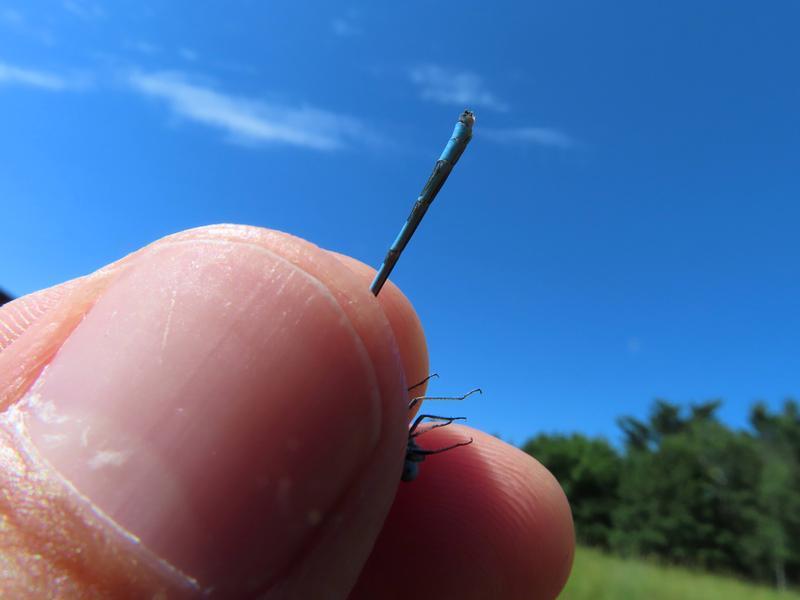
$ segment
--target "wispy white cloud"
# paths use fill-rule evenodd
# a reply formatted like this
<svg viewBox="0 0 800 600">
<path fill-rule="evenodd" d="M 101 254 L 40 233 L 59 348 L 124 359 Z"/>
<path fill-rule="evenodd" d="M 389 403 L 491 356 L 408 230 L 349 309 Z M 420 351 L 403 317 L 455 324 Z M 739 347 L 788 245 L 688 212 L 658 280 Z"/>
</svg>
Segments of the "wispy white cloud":
<svg viewBox="0 0 800 600">
<path fill-rule="evenodd" d="M 32 39 L 47 46 L 51 46 L 55 44 L 55 37 L 49 30 L 29 23 L 24 14 L 20 11 L 8 8 L 0 8 L 0 24 L 16 33 Z"/>
<path fill-rule="evenodd" d="M 362 33 L 362 30 L 351 21 L 344 18 L 334 18 L 331 23 L 331 26 L 334 33 L 339 36 L 346 37 L 358 35 Z"/>
<path fill-rule="evenodd" d="M 142 54 L 150 56 L 156 55 L 161 51 L 160 47 L 146 40 L 130 40 L 125 43 L 125 47 L 136 51 Z"/>
<path fill-rule="evenodd" d="M 4 62 L 0 62 L 0 86 L 9 85 L 32 87 L 50 91 L 59 91 L 83 89 L 91 85 L 91 79 L 86 75 L 77 74 L 61 75 L 52 72 L 15 66 Z"/>
<path fill-rule="evenodd" d="M 215 67 L 238 75 L 242 75 L 250 77 L 256 77 L 260 75 L 260 70 L 256 67 L 250 64 L 245 64 L 247 63 L 225 60 L 211 60 L 210 64 Z"/>
<path fill-rule="evenodd" d="M 541 127 L 519 127 L 515 128 L 481 128 L 480 135 L 495 142 L 507 144 L 529 144 L 562 148 L 569 148 L 576 145 L 576 141 L 571 137 L 565 133 L 556 129 Z"/>
<path fill-rule="evenodd" d="M 187 61 L 192 62 L 196 61 L 198 57 L 198 53 L 189 48 L 185 47 L 181 47 L 178 51 L 180 57 Z"/>
<path fill-rule="evenodd" d="M 412 68 L 409 73 L 411 81 L 419 87 L 422 99 L 450 105 L 457 105 L 463 107 L 483 107 L 498 111 L 508 111 L 508 105 L 487 89 L 482 78 L 474 72 L 450 70 L 437 65 L 429 64 Z"/>
<path fill-rule="evenodd" d="M 247 144 L 284 144 L 326 151 L 341 149 L 352 143 L 375 143 L 378 139 L 362 123 L 354 118 L 311 107 L 290 107 L 280 106 L 257 99 L 227 94 L 206 86 L 190 82 L 184 74 L 172 72 L 159 72 L 151 73 L 133 72 L 128 75 L 128 84 L 141 94 L 165 101 L 175 115 L 223 131 L 231 141 Z"/>
<path fill-rule="evenodd" d="M 349 37 L 359 35 L 363 33 L 363 31 L 359 24 L 359 16 L 357 12 L 351 9 L 345 14 L 334 18 L 331 22 L 331 28 L 336 35 L 343 37 Z"/>
<path fill-rule="evenodd" d="M 19 11 L 9 8 L 0 9 L 0 21 L 7 25 L 12 26 L 19 26 L 24 24 L 24 16 Z"/>
<path fill-rule="evenodd" d="M 63 0 L 62 4 L 65 10 L 82 19 L 87 20 L 93 20 L 101 18 L 105 16 L 105 12 L 103 8 L 99 3 L 89 0 Z"/>
</svg>

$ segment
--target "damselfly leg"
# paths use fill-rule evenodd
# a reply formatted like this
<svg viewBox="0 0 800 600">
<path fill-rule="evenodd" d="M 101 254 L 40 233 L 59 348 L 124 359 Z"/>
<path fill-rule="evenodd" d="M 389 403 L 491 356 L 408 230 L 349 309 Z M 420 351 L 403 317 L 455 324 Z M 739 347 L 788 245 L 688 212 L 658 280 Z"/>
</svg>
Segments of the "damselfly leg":
<svg viewBox="0 0 800 600">
<path fill-rule="evenodd" d="M 473 441 L 472 437 L 466 441 L 456 443 L 445 447 L 434 449 L 425 449 L 419 446 L 415 438 L 434 429 L 445 427 L 456 421 L 465 420 L 465 417 L 450 417 L 428 414 L 423 414 L 417 416 L 409 428 L 407 447 L 401 480 L 406 482 L 415 480 L 419 473 L 419 463 L 423 462 L 427 456 L 444 452 L 460 447 L 470 445 Z M 422 396 L 414 398 L 408 404 L 409 411 L 420 402 L 427 400 L 452 400 L 461 401 L 476 393 L 483 393 L 477 388 L 461 396 L 445 396 L 441 397 L 431 396 Z M 432 375 L 408 389 L 410 391 L 428 381 Z M 427 421 L 433 421 L 423 429 L 419 427 Z"/>
</svg>

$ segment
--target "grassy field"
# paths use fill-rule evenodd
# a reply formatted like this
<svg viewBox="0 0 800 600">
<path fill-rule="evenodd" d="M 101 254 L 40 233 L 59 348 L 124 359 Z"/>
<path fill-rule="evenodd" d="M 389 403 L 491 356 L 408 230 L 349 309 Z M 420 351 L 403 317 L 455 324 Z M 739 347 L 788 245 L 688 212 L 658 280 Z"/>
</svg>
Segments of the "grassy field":
<svg viewBox="0 0 800 600">
<path fill-rule="evenodd" d="M 678 568 L 657 566 L 643 561 L 625 560 L 584 548 L 578 548 L 572 574 L 560 600 L 626 600 L 630 599 L 665 600 L 679 599 L 686 600 L 800 600 L 800 592 L 778 592 L 772 589 L 744 583 L 735 579 L 704 574 Z"/>
</svg>

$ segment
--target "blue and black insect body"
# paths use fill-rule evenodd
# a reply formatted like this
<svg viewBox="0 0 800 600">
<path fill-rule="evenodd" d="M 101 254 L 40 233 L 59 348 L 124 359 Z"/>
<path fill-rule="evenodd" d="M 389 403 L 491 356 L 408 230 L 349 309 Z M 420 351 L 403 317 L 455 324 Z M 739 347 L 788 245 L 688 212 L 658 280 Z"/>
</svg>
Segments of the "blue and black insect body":
<svg viewBox="0 0 800 600">
<path fill-rule="evenodd" d="M 465 417 L 446 417 L 427 414 L 423 414 L 418 416 L 410 426 L 404 463 L 401 480 L 405 482 L 413 481 L 419 474 L 419 463 L 423 462 L 427 456 L 448 451 L 458 447 L 470 445 L 473 441 L 471 437 L 468 441 L 456 443 L 442 448 L 430 450 L 420 447 L 416 441 L 417 437 L 433 429 L 447 426 L 458 420 L 465 420 Z M 462 396 L 458 397 L 427 397 L 423 396 L 412 399 L 407 409 L 412 410 L 416 404 L 424 400 L 462 400 L 475 393 L 482 393 L 481 389 L 475 389 Z M 439 375 L 433 374 L 408 389 L 408 392 L 422 385 L 432 378 Z M 426 418 L 436 422 L 430 426 L 421 430 L 419 428 Z"/>
<path fill-rule="evenodd" d="M 436 163 L 432 172 L 415 202 L 409 216 L 388 251 L 370 286 L 371 293 L 377 297 L 405 248 L 431 205 L 472 138 L 472 132 L 476 117 L 472 111 L 466 109 L 460 116 L 450 138 Z M 429 455 L 443 452 L 472 443 L 472 439 L 443 448 L 428 450 L 421 448 L 417 443 L 415 438 L 432 429 L 449 425 L 462 417 L 451 418 L 425 414 L 418 416 L 409 429 L 406 453 L 402 476 L 402 481 L 412 481 L 417 477 L 420 463 Z M 426 397 L 414 398 L 409 405 L 409 410 L 422 400 L 461 400 L 480 390 L 476 389 L 461 397 L 444 397 L 440 398 Z M 430 419 L 437 422 L 422 430 L 418 428 L 424 419 Z M 410 391 L 426 382 L 436 375 L 432 375 L 408 389 Z"/>
<path fill-rule="evenodd" d="M 455 126 L 452 135 L 436 163 L 432 172 L 415 202 L 409 216 L 388 251 L 370 287 L 370 291 L 377 297 L 405 248 L 431 205 L 472 138 L 472 132 L 475 121 L 475 114 L 469 110 L 465 110 L 460 116 Z"/>
</svg>

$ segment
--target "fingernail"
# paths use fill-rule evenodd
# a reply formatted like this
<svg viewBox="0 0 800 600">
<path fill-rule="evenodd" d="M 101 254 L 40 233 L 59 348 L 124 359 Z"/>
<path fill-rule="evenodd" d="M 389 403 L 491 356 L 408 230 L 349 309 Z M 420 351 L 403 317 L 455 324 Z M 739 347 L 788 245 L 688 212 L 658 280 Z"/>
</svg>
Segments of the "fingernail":
<svg viewBox="0 0 800 600">
<path fill-rule="evenodd" d="M 43 458 L 98 508 L 154 552 L 201 583 L 220 590 L 262 586 L 285 567 L 329 513 L 343 490 L 365 463 L 380 431 L 380 401 L 370 360 L 358 335 L 328 290 L 312 276 L 266 249 L 243 243 L 198 241 L 163 244 L 139 256 L 113 283 L 65 343 L 20 404 L 31 439 Z"/>
</svg>

